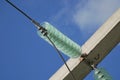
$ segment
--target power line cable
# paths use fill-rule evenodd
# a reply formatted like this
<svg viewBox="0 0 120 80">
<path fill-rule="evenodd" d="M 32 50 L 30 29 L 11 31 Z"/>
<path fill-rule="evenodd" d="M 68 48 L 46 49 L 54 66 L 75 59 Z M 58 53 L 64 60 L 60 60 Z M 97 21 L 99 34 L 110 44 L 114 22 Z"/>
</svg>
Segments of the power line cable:
<svg viewBox="0 0 120 80">
<path fill-rule="evenodd" d="M 33 19 L 20 9 L 11 2 L 9 0 L 5 0 L 5 1 L 15 8 L 17 10 L 27 18 L 34 24 L 35 24 L 35 26 L 39 29 L 40 28 L 41 30 L 42 27 L 38 22 Z"/>
<path fill-rule="evenodd" d="M 4 0 L 7 2 L 16 9 L 29 19 L 31 22 L 33 19 L 21 10 L 8 0 Z"/>
</svg>

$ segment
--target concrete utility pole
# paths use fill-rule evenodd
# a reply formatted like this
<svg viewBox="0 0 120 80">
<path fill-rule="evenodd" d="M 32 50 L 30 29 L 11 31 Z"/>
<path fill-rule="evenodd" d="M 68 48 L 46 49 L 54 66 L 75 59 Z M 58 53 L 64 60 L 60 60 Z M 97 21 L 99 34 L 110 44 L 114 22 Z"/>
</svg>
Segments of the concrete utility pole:
<svg viewBox="0 0 120 80">
<path fill-rule="evenodd" d="M 67 62 L 68 65 L 74 75 L 77 80 L 83 80 L 92 69 L 91 65 L 98 65 L 110 52 L 120 41 L 120 9 L 115 13 L 100 27 L 93 35 L 82 47 L 82 53 L 85 53 L 89 55 L 86 58 L 86 59 L 80 61 L 80 58 L 73 59 L 69 59 Z M 48 80 L 72 80 L 71 76 L 65 65 L 64 65 Z"/>
</svg>

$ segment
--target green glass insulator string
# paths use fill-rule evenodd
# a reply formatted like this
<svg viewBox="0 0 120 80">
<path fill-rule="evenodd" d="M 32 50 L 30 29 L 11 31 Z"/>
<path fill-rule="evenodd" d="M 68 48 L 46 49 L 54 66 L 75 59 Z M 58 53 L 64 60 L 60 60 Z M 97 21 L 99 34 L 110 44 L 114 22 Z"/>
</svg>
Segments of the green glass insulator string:
<svg viewBox="0 0 120 80">
<path fill-rule="evenodd" d="M 94 75 L 95 80 L 114 80 L 112 78 L 105 69 L 101 68 L 97 68 L 96 70 L 95 68 Z"/>
<path fill-rule="evenodd" d="M 47 22 L 45 22 L 40 25 L 42 26 L 46 29 L 48 34 L 47 35 L 54 43 L 58 49 L 66 55 L 70 57 L 71 58 L 76 58 L 80 56 L 81 54 L 81 50 L 80 46 L 76 43 L 74 42 L 70 39 L 55 28 L 50 24 Z M 41 31 L 38 31 L 38 35 L 44 39 L 49 43 L 52 45 L 50 41 L 46 38 L 47 37 L 42 34 L 41 35 Z"/>
</svg>

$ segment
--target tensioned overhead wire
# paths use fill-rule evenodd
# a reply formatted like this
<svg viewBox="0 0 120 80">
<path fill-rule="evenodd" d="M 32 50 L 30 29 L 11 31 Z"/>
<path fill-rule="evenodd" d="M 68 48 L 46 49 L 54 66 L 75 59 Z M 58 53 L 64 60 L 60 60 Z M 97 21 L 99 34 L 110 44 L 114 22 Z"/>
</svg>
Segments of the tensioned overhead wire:
<svg viewBox="0 0 120 80">
<path fill-rule="evenodd" d="M 74 80 L 76 80 L 75 77 L 67 64 L 64 58 L 61 53 L 57 48 L 53 42 L 47 35 L 47 34 L 43 36 L 46 36 L 53 46 L 62 60 L 70 73 L 73 79 Z M 33 19 L 20 9 L 17 7 L 12 3 L 8 0 L 4 0 L 7 2 L 21 13 L 26 17 L 38 27 L 43 29 L 43 32 L 45 30 L 46 31 L 42 26 Z"/>
<path fill-rule="evenodd" d="M 20 12 L 25 16 L 31 21 L 33 20 L 33 19 L 21 10 L 8 0 L 4 0 L 6 1 L 12 6 Z"/>
</svg>

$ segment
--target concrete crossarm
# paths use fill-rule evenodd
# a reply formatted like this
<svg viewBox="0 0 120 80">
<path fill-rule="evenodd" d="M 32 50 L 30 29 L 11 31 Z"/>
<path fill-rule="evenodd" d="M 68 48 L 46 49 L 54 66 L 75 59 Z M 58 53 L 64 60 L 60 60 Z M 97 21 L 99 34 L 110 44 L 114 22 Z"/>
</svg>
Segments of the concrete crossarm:
<svg viewBox="0 0 120 80">
<path fill-rule="evenodd" d="M 112 49 L 120 42 L 120 9 L 115 13 L 100 27 L 93 35 L 82 47 L 82 53 L 87 53 L 88 55 L 87 59 L 93 63 L 97 65 L 98 64 L 103 60 L 106 55 L 107 57 L 107 53 L 108 55 Z M 83 80 L 92 69 L 88 64 L 87 65 L 85 60 L 84 62 L 84 60 L 80 62 L 80 58 L 75 58 L 77 59 L 69 59 L 67 62 L 68 65 L 74 75 L 77 80 Z M 65 65 L 64 65 L 48 80 L 74 80 L 71 77 L 71 76 Z"/>
</svg>

